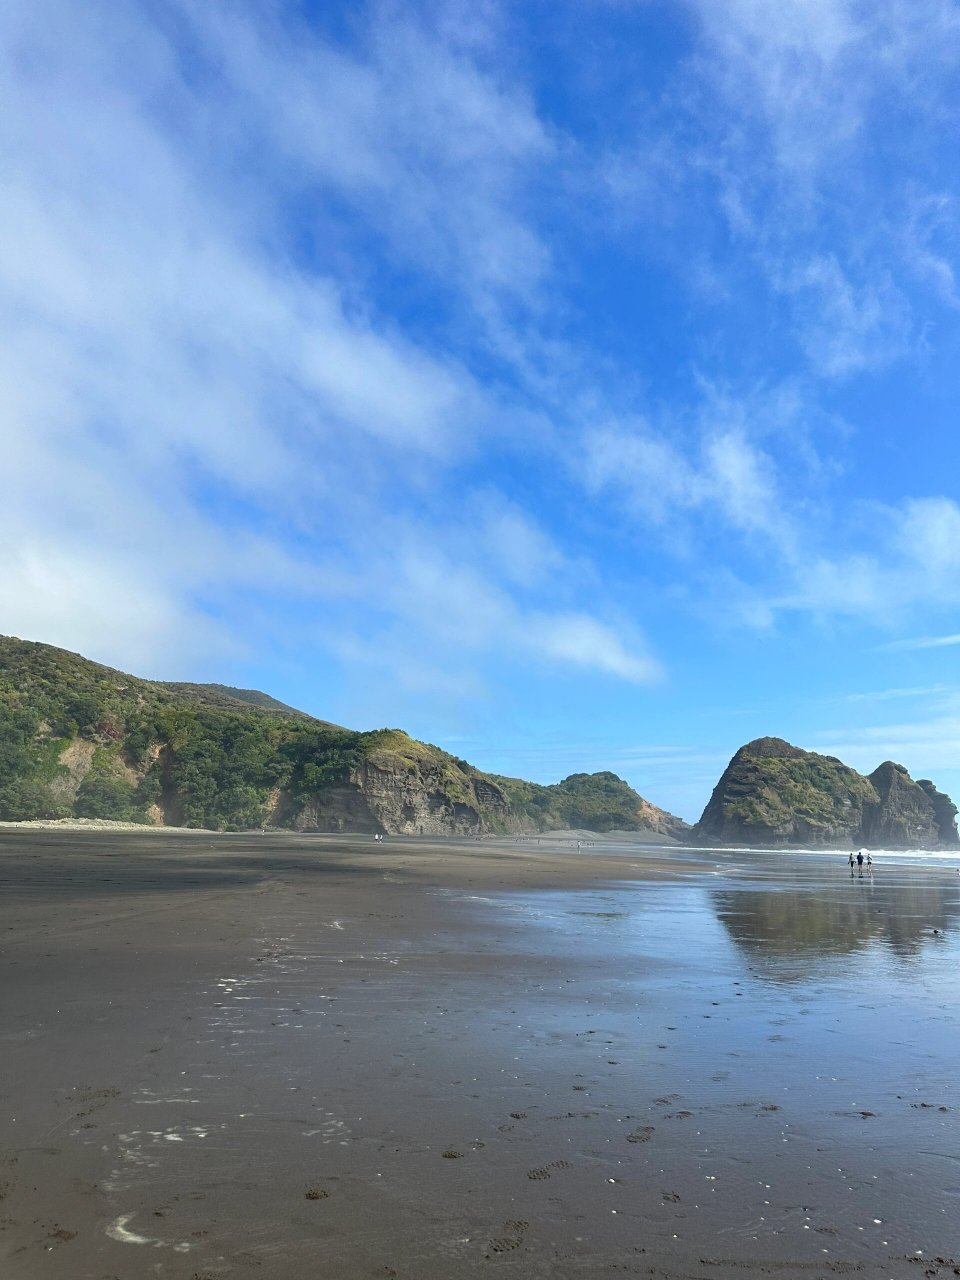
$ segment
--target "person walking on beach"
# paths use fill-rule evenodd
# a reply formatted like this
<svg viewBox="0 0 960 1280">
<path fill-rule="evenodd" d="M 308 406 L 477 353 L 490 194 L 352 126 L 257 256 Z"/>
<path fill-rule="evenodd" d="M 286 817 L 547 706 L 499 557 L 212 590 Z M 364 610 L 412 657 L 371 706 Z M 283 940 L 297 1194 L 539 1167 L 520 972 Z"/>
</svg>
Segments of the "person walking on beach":
<svg viewBox="0 0 960 1280">
<path fill-rule="evenodd" d="M 849 856 L 849 861 L 850 873 L 852 879 L 854 875 L 854 871 L 855 855 L 851 849 Z"/>
<path fill-rule="evenodd" d="M 866 861 L 868 873 L 872 875 L 872 854 L 868 849 L 866 856 Z"/>
<path fill-rule="evenodd" d="M 861 849 L 857 854 L 856 859 L 860 876 L 862 879 L 863 871 L 864 855 Z"/>
</svg>

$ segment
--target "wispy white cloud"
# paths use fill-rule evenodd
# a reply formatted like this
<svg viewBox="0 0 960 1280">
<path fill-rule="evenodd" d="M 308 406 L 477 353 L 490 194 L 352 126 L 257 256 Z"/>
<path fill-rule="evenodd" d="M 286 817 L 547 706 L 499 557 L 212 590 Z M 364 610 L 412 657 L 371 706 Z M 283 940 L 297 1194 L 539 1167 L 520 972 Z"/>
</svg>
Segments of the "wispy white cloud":
<svg viewBox="0 0 960 1280">
<path fill-rule="evenodd" d="M 320 243 L 342 233 L 328 213 L 333 199 L 349 200 L 363 230 L 474 309 L 535 294 L 549 259 L 521 206 L 526 175 L 553 150 L 528 94 L 486 57 L 485 20 L 448 4 L 433 24 L 387 6 L 369 11 L 361 45 L 348 55 L 286 12 L 237 13 L 173 6 L 159 19 L 135 6 L 120 13 L 50 2 L 4 14 L 0 120 L 5 176 L 0 254 L 3 412 L 0 451 L 8 493 L 0 523 L 8 570 L 0 597 L 3 629 L 59 641 L 146 671 L 235 651 L 229 636 L 262 615 L 264 597 L 314 618 L 325 643 L 344 653 L 352 624 L 336 609 L 346 604 L 380 614 L 379 631 L 401 628 L 409 655 L 432 651 L 435 680 L 442 683 L 445 641 L 477 655 L 494 651 L 599 670 L 635 682 L 656 673 L 635 626 L 614 627 L 583 608 L 549 608 L 540 589 L 550 568 L 573 567 L 531 515 L 483 484 L 475 501 L 456 473 L 484 444 L 522 430 L 528 410 L 473 373 L 435 336 L 412 337 L 378 306 L 378 293 L 354 244 Z M 437 561 L 406 549 L 443 537 L 449 553 Z M 467 670 L 448 678 L 476 688 Z"/>
<path fill-rule="evenodd" d="M 871 726 L 858 729 L 839 729 L 815 734 L 816 749 L 834 754 L 862 772 L 869 773 L 887 758 L 907 765 L 913 777 L 955 777 L 960 756 L 960 718 L 954 706 L 948 713 L 922 720 Z"/>
<path fill-rule="evenodd" d="M 787 7 L 774 0 L 688 0 L 683 7 L 697 19 L 683 77 L 671 82 L 659 102 L 638 88 L 633 137 L 628 133 L 601 157 L 596 185 L 608 194 L 614 219 L 662 259 L 664 243 L 683 245 L 672 266 L 691 294 L 713 301 L 730 298 L 756 281 L 764 283 L 772 314 L 793 337 L 815 377 L 842 379 L 918 356 L 936 310 L 955 306 L 956 223 L 951 210 L 957 194 L 935 164 L 929 141 L 942 133 L 960 41 L 960 18 L 952 0 L 918 6 L 896 0 L 817 0 Z M 740 253 L 736 286 L 727 272 L 731 236 Z M 742 269 L 751 261 L 755 279 Z"/>
<path fill-rule="evenodd" d="M 644 647 L 634 627 L 625 628 L 626 636 L 609 625 L 582 613 L 551 614 L 545 613 L 527 618 L 521 622 L 523 634 L 534 652 L 559 662 L 571 663 L 587 669 L 595 669 L 634 683 L 645 684 L 658 680 L 662 673 L 661 665 L 644 651 Z"/>
<path fill-rule="evenodd" d="M 906 698 L 939 698 L 947 695 L 953 697 L 960 693 L 960 686 L 940 685 L 888 689 L 853 693 L 845 695 L 844 700 L 848 702 L 872 702 Z M 959 636 L 956 643 L 960 643 Z"/>
<path fill-rule="evenodd" d="M 501 294 L 526 296 L 536 290 L 549 264 L 549 250 L 523 213 L 524 193 L 534 170 L 550 160 L 555 146 L 524 86 L 501 72 L 498 57 L 485 56 L 498 27 L 496 7 L 441 6 L 436 10 L 380 5 L 368 10 L 357 30 L 361 43 L 350 52 L 319 41 L 288 12 L 281 27 L 272 11 L 239 13 L 183 4 L 184 19 L 199 37 L 199 49 L 216 76 L 214 92 L 228 121 L 240 117 L 252 131 L 251 144 L 263 148 L 257 159 L 279 182 L 306 190 L 321 181 L 350 201 L 397 252 L 444 282 L 465 290 L 474 303 L 493 304 Z"/>
<path fill-rule="evenodd" d="M 204 651 L 212 648 L 221 655 L 236 655 L 239 645 L 214 619 L 198 615 L 167 582 L 150 581 L 136 557 L 102 555 L 95 549 L 72 548 L 60 541 L 12 544 L 5 539 L 4 572 L 0 580 L 0 615 L 4 631 L 92 654 L 123 669 L 178 675 L 178 663 L 200 664 Z M 163 651 L 174 655 L 173 667 L 164 669 Z"/>
<path fill-rule="evenodd" d="M 942 636 L 910 638 L 889 642 L 879 647 L 888 651 L 901 651 L 935 649 L 960 645 L 960 634 L 951 634 Z"/>
<path fill-rule="evenodd" d="M 781 533 L 780 504 L 773 466 L 768 457 L 737 430 L 706 434 L 689 453 L 664 435 L 653 431 L 645 421 L 630 423 L 621 422 L 586 432 L 584 438 L 584 479 L 594 493 L 609 490 L 619 494 L 636 516 L 662 524 L 682 513 L 702 510 L 719 512 L 727 526 L 746 534 L 758 532 L 777 538 Z"/>
<path fill-rule="evenodd" d="M 635 623 L 619 619 L 599 619 L 582 610 L 518 603 L 505 582 L 490 577 L 482 562 L 454 558 L 437 546 L 428 546 L 415 534 L 404 538 L 398 533 L 397 556 L 370 567 L 360 589 L 366 599 L 379 601 L 384 614 L 378 644 L 368 652 L 369 661 L 389 668 L 419 668 L 423 662 L 425 638 L 429 640 L 430 663 L 441 673 L 448 663 L 463 665 L 465 656 L 488 652 L 532 665 L 571 665 L 642 685 L 660 679 L 662 672 Z M 548 600 L 557 594 L 547 582 L 544 593 Z"/>
<path fill-rule="evenodd" d="M 820 255 L 792 268 L 780 279 L 779 288 L 795 300 L 797 333 L 815 368 L 830 376 L 843 377 L 852 373 L 885 365 L 908 350 L 911 325 L 910 309 L 906 296 L 895 285 L 886 269 L 873 266 L 864 273 L 862 281 L 855 283 L 833 255 Z"/>
<path fill-rule="evenodd" d="M 960 604 L 960 541 L 956 538 L 960 523 L 960 507 L 949 498 L 906 499 L 895 507 L 865 506 L 858 512 L 859 538 L 873 547 L 872 551 L 837 555 L 822 550 L 795 568 L 795 591 L 784 595 L 774 603 L 778 608 L 850 615 L 902 624 L 918 606 L 943 609 Z M 923 647 L 910 642 L 902 647 Z"/>
<path fill-rule="evenodd" d="M 932 190 L 922 194 L 912 190 L 907 193 L 903 226 L 900 234 L 901 254 L 923 285 L 950 308 L 960 307 L 960 293 L 957 282 L 957 261 L 960 254 L 960 214 L 957 194 Z"/>
</svg>

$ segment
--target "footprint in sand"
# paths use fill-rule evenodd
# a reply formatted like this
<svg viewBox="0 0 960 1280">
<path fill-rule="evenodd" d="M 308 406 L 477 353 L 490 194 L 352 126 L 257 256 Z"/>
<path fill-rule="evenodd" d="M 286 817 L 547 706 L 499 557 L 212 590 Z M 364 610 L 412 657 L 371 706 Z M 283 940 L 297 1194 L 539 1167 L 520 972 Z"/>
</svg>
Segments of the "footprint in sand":
<svg viewBox="0 0 960 1280">
<path fill-rule="evenodd" d="M 488 1248 L 491 1253 L 500 1253 L 513 1251 L 521 1247 L 524 1240 L 524 1234 L 529 1225 L 525 1220 L 508 1220 L 503 1223 L 502 1234 L 492 1239 L 489 1243 Z"/>
<path fill-rule="evenodd" d="M 562 1159 L 558 1159 L 544 1166 L 534 1168 L 527 1171 L 527 1175 L 528 1179 L 537 1181 L 549 1179 L 551 1175 L 552 1171 L 571 1167 L 570 1162 Z"/>
<path fill-rule="evenodd" d="M 654 1126 L 643 1126 L 638 1128 L 626 1135 L 626 1141 L 633 1143 L 643 1143 L 650 1140 L 655 1131 Z"/>
</svg>

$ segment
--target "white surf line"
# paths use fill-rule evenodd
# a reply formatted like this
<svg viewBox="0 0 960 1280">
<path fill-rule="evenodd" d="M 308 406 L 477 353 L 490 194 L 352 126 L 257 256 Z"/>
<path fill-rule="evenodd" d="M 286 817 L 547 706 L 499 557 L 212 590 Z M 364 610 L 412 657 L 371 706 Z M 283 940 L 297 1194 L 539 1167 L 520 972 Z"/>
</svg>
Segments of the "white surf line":
<svg viewBox="0 0 960 1280">
<path fill-rule="evenodd" d="M 171 1247 L 175 1252 L 184 1253 L 189 1251 L 191 1247 L 190 1242 L 181 1242 L 172 1244 L 156 1238 L 149 1238 L 128 1230 L 126 1225 L 137 1215 L 134 1213 L 121 1215 L 105 1228 L 105 1232 L 108 1237 L 120 1243 L 140 1245 L 151 1245 L 158 1248 Z"/>
</svg>

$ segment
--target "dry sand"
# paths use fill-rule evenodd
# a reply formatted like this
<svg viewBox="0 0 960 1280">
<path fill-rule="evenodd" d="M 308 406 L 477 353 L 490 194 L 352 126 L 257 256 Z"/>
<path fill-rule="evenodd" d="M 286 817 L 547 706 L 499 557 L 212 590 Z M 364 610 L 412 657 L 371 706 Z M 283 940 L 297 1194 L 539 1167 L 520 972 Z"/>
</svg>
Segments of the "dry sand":
<svg viewBox="0 0 960 1280">
<path fill-rule="evenodd" d="M 656 1277 L 960 1275 L 958 880 L 955 867 L 882 866 L 872 880 L 850 882 L 841 860 L 601 847 L 580 854 L 550 842 L 465 842 L 9 830 L 0 831 L 0 1275 L 5 1280 L 209 1280 L 223 1276 L 278 1280 L 458 1280 L 462 1277 Z"/>
</svg>

